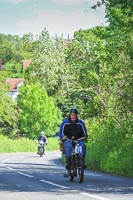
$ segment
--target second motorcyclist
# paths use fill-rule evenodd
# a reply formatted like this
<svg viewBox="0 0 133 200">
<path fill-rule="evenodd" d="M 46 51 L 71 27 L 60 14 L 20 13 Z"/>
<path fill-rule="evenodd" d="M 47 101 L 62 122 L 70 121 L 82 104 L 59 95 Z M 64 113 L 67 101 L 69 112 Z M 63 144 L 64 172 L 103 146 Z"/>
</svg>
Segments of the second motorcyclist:
<svg viewBox="0 0 133 200">
<path fill-rule="evenodd" d="M 38 139 L 38 150 L 37 154 L 39 154 L 39 141 L 43 141 L 44 142 L 43 151 L 44 155 L 45 153 L 45 145 L 49 144 L 48 143 L 48 139 L 45 134 L 44 131 L 41 131 L 40 136 L 39 134 L 37 141 Z"/>
</svg>

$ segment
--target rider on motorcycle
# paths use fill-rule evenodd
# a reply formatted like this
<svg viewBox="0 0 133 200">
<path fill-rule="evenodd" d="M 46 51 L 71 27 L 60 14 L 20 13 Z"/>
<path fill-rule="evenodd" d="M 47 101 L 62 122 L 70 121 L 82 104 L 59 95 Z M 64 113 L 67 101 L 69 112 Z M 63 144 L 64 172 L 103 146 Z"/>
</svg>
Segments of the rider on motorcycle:
<svg viewBox="0 0 133 200">
<path fill-rule="evenodd" d="M 46 144 L 47 145 L 48 144 L 48 140 L 44 132 L 45 131 L 41 131 L 41 132 L 37 140 L 38 140 L 38 150 L 37 154 L 39 154 L 39 141 L 43 141 L 45 145 Z M 43 148 L 43 153 L 44 151 L 44 146 Z"/>
<path fill-rule="evenodd" d="M 79 139 L 80 138 L 85 137 L 85 140 L 87 140 L 87 133 L 86 128 L 84 122 L 80 119 L 79 119 L 77 115 L 78 115 L 77 109 L 73 108 L 69 110 L 71 111 L 70 112 L 68 118 L 64 120 L 61 124 L 60 129 L 59 138 L 63 141 L 65 149 L 66 163 L 66 168 L 69 169 L 70 165 L 70 160 L 72 148 L 71 146 L 71 142 L 69 140 L 65 140 L 67 139 L 65 138 L 72 139 L 73 136 L 75 139 Z M 85 164 L 86 149 L 86 145 L 85 147 L 84 141 L 79 141 L 79 145 L 82 146 L 82 153 L 84 162 Z M 83 166 L 86 168 L 86 165 Z"/>
</svg>

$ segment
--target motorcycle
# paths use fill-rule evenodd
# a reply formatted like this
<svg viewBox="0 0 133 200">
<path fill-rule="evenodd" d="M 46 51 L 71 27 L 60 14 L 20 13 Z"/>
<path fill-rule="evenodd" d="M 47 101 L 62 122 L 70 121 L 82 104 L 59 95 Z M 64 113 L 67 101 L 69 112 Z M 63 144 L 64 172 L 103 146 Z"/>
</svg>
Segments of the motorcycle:
<svg viewBox="0 0 133 200">
<path fill-rule="evenodd" d="M 75 176 L 76 177 L 77 177 L 79 183 L 82 183 L 84 178 L 84 163 L 82 153 L 82 148 L 79 144 L 80 139 L 81 140 L 83 140 L 86 138 L 82 137 L 84 138 L 81 138 L 77 140 L 74 140 L 72 137 L 72 140 L 68 139 L 66 140 L 69 140 L 71 142 L 72 148 L 72 153 L 70 159 L 70 167 L 71 168 L 67 169 L 68 174 L 65 175 L 65 177 L 68 177 L 70 181 L 73 181 Z"/>
<path fill-rule="evenodd" d="M 43 141 L 41 139 L 38 144 L 39 146 L 39 153 L 40 157 L 42 157 L 44 153 L 44 145 L 45 145 Z"/>
</svg>

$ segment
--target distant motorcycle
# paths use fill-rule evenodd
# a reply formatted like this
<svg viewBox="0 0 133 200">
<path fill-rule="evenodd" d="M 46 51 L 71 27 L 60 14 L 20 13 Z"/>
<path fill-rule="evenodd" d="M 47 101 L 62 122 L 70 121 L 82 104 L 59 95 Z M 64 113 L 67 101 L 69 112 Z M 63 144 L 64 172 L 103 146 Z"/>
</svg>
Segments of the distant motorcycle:
<svg viewBox="0 0 133 200">
<path fill-rule="evenodd" d="M 38 142 L 39 148 L 39 153 L 40 157 L 42 157 L 44 153 L 44 147 L 45 143 L 41 140 Z"/>
</svg>

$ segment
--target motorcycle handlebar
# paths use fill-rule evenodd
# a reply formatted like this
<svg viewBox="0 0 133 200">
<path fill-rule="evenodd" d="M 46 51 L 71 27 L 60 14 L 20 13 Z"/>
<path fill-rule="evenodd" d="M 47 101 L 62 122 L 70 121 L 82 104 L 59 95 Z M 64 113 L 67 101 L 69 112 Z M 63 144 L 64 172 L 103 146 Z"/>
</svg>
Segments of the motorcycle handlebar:
<svg viewBox="0 0 133 200">
<path fill-rule="evenodd" d="M 73 139 L 66 138 L 66 140 L 68 140 L 72 142 L 73 141 L 77 142 L 75 141 L 79 142 L 78 141 L 86 140 L 86 137 L 82 137 L 78 139 L 71 138 Z"/>
</svg>

